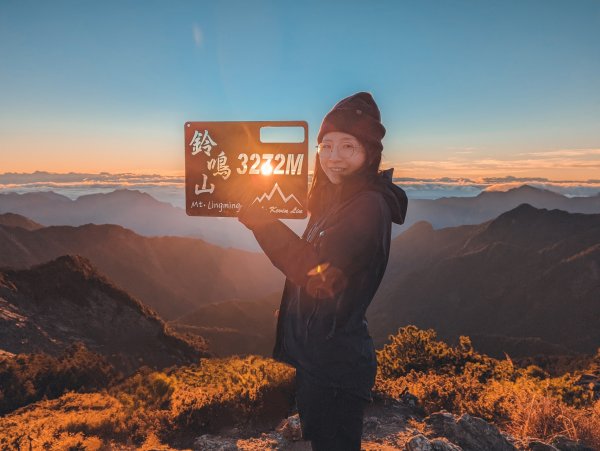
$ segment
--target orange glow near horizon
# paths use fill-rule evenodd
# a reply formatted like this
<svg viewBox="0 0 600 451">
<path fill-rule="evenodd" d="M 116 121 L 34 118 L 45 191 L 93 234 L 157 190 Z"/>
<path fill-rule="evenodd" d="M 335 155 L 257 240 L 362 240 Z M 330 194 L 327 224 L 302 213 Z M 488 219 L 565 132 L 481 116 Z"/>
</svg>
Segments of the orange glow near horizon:
<svg viewBox="0 0 600 451">
<path fill-rule="evenodd" d="M 29 173 L 39 171 L 55 173 L 108 173 L 153 174 L 184 177 L 184 147 L 179 135 L 162 134 L 149 132 L 151 136 L 142 136 L 139 129 L 133 129 L 130 135 L 93 131 L 88 134 L 74 129 L 73 134 L 45 129 L 28 136 L 14 130 L 11 134 L 0 136 L 0 173 L 12 172 Z M 482 156 L 476 151 L 448 152 L 437 152 L 438 160 L 422 153 L 385 149 L 382 169 L 394 167 L 394 177 L 419 179 L 460 178 L 475 180 L 491 177 L 545 178 L 551 180 L 585 181 L 600 178 L 600 148 L 570 149 L 520 153 L 497 152 Z M 268 176 L 273 173 L 273 165 L 266 163 L 260 169 L 261 175 Z M 314 155 L 309 153 L 309 173 L 314 165 Z"/>
<path fill-rule="evenodd" d="M 475 154 L 464 156 L 449 153 L 438 160 L 430 159 L 404 159 L 400 161 L 387 160 L 382 161 L 382 168 L 394 168 L 394 177 L 402 177 L 419 179 L 456 178 L 464 178 L 474 180 L 486 178 L 500 178 L 510 176 L 521 178 L 545 178 L 549 180 L 564 180 L 579 181 L 598 180 L 600 172 L 600 149 L 580 149 L 572 150 L 522 153 L 500 157 L 496 156 L 482 156 Z"/>
<path fill-rule="evenodd" d="M 433 167 L 429 168 L 403 163 L 389 163 L 381 165 L 381 169 L 394 168 L 394 178 L 428 179 L 453 178 L 463 178 L 475 181 L 488 177 L 496 177 L 500 178 L 510 176 L 526 178 L 545 178 L 549 180 L 556 180 L 585 181 L 597 179 L 600 172 L 600 168 L 555 168 L 551 170 L 537 170 L 533 169 L 511 170 L 489 168 L 485 170 L 479 170 L 475 168 L 460 168 L 449 167 L 445 169 L 438 164 Z M 60 174 L 73 173 L 81 173 L 98 174 L 102 173 L 143 175 L 154 174 L 167 177 L 185 177 L 185 171 L 183 164 L 179 165 L 173 162 L 164 163 L 159 161 L 152 165 L 148 162 L 144 165 L 108 164 L 104 165 L 94 162 L 76 161 L 71 158 L 69 163 L 64 163 L 58 160 L 40 165 L 35 165 L 28 161 L 0 162 L 0 173 L 33 173 L 37 171 Z M 272 167 L 266 169 L 263 164 L 261 168 L 261 175 L 269 177 L 272 173 Z"/>
<path fill-rule="evenodd" d="M 184 174 L 184 163 L 183 142 L 179 143 L 178 135 L 153 131 L 131 124 L 131 130 L 107 130 L 103 132 L 101 128 L 95 129 L 89 127 L 65 131 L 63 124 L 54 128 L 46 124 L 34 133 L 27 133 L 17 130 L 0 136 L 0 173 L 11 172 L 29 173 L 37 171 L 60 173 L 76 172 L 81 173 L 97 173 L 106 172 L 111 173 L 158 174 L 163 175 Z"/>
</svg>

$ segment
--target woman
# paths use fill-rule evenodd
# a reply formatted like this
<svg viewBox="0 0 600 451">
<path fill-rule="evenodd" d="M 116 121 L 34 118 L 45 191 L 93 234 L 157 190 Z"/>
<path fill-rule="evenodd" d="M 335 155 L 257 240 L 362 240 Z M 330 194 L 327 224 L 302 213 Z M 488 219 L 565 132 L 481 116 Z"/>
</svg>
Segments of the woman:
<svg viewBox="0 0 600 451">
<path fill-rule="evenodd" d="M 276 342 L 272 357 L 296 367 L 296 399 L 304 438 L 311 440 L 312 450 L 360 450 L 364 406 L 370 401 L 376 373 L 376 357 L 372 340 L 368 331 L 365 313 L 382 279 L 388 260 L 392 221 L 399 224 L 404 222 L 407 205 L 406 193 L 391 182 L 392 170 L 379 173 L 385 128 L 381 123 L 379 110 L 370 93 L 360 92 L 342 100 L 324 117 L 318 136 L 318 152 L 308 200 L 308 209 L 311 215 L 302 239 L 280 221 L 273 218 L 256 204 L 241 208 L 239 220 L 252 230 L 258 242 L 273 264 L 285 274 L 286 280 L 278 318 Z"/>
</svg>

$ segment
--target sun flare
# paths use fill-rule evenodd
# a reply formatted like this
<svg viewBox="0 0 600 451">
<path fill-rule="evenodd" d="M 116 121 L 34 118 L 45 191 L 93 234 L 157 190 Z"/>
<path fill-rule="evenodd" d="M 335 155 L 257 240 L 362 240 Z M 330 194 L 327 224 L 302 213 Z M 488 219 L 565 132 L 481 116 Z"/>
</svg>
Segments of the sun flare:
<svg viewBox="0 0 600 451">
<path fill-rule="evenodd" d="M 265 162 L 261 167 L 261 174 L 267 176 L 272 174 L 273 172 L 273 168 L 270 162 Z"/>
</svg>

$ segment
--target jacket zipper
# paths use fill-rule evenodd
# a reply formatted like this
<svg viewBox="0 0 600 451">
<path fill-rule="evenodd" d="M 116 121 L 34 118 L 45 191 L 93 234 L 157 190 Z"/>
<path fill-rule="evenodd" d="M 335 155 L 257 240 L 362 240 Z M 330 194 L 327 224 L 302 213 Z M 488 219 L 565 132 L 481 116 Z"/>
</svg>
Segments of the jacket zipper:
<svg viewBox="0 0 600 451">
<path fill-rule="evenodd" d="M 307 322 L 306 329 L 306 335 L 308 339 L 309 330 L 314 317 L 315 317 L 317 309 L 318 309 L 318 300 L 317 302 L 316 300 L 315 305 L 309 318 Z"/>
<path fill-rule="evenodd" d="M 317 222 L 307 235 L 307 239 L 318 251 L 319 243 L 314 241 L 319 238 L 318 237 L 322 236 L 324 232 L 314 233 L 318 232 L 321 225 L 324 224 L 328 216 Z M 308 338 L 310 327 L 318 309 L 319 290 L 317 290 L 315 301 L 315 304 L 307 322 L 306 327 L 306 338 Z"/>
</svg>

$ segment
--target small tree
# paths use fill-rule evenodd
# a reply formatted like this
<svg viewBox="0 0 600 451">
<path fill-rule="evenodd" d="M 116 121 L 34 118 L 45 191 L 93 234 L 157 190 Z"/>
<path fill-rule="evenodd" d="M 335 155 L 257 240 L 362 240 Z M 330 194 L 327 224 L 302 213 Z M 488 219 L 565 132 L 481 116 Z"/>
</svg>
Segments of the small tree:
<svg viewBox="0 0 600 451">
<path fill-rule="evenodd" d="M 377 351 L 379 369 L 384 377 L 393 378 L 404 376 L 412 370 L 423 372 L 446 365 L 452 361 L 452 350 L 447 344 L 436 340 L 436 332 L 432 329 L 422 330 L 413 325 L 410 325 L 399 329 L 397 334 L 389 336 L 390 342 L 384 346 L 382 350 Z"/>
</svg>

